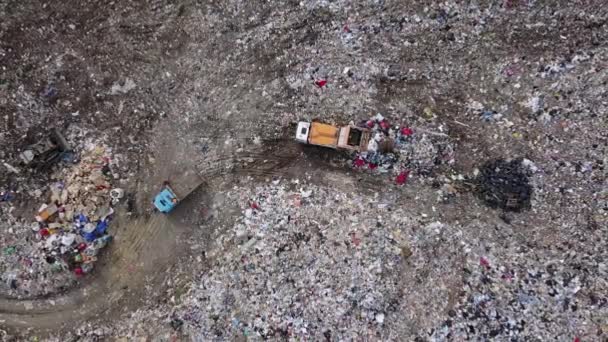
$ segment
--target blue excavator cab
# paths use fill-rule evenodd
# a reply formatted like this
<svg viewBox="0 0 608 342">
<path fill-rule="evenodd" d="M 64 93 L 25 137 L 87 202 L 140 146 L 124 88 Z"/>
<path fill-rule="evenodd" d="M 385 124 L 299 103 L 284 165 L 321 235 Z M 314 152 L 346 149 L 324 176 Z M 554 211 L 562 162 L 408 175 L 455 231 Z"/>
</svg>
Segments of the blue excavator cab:
<svg viewBox="0 0 608 342">
<path fill-rule="evenodd" d="M 179 201 L 176 195 L 171 188 L 166 184 L 165 187 L 155 196 L 154 201 L 155 206 L 160 212 L 164 213 L 168 213 L 174 209 Z"/>
<path fill-rule="evenodd" d="M 154 198 L 153 202 L 156 209 L 162 213 L 166 214 L 172 211 L 182 201 L 186 198 L 203 183 L 202 180 L 196 171 L 192 170 L 187 170 L 174 176 L 172 181 L 167 180 L 163 182 L 163 186 L 159 192 Z"/>
</svg>

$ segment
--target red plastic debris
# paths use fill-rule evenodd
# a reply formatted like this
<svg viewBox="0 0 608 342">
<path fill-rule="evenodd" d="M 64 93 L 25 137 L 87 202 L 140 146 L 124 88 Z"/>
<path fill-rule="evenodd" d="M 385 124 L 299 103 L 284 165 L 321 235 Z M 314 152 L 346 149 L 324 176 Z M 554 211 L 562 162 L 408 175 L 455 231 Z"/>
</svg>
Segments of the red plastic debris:
<svg viewBox="0 0 608 342">
<path fill-rule="evenodd" d="M 351 240 L 352 242 L 356 247 L 360 245 L 361 241 L 361 239 L 357 237 L 355 233 L 351 233 Z"/>
<path fill-rule="evenodd" d="M 409 171 L 402 171 L 396 178 L 396 182 L 398 185 L 402 185 L 406 183 L 408 179 L 409 175 Z"/>
<path fill-rule="evenodd" d="M 300 207 L 302 202 L 301 196 L 298 195 L 293 198 L 292 203 L 295 207 Z"/>
<path fill-rule="evenodd" d="M 380 122 L 380 125 L 383 130 L 386 130 L 390 128 L 390 123 L 389 125 L 388 121 L 384 120 Z"/>
<path fill-rule="evenodd" d="M 487 268 L 490 268 L 490 264 L 488 260 L 483 257 L 480 257 L 480 265 L 481 265 Z"/>
<path fill-rule="evenodd" d="M 323 87 L 327 84 L 327 81 L 322 79 L 320 80 L 315 81 L 315 83 L 317 86 L 322 88 Z"/>
<path fill-rule="evenodd" d="M 511 9 L 517 7 L 519 4 L 519 0 L 505 0 L 504 3 L 504 7 L 508 9 Z"/>
<path fill-rule="evenodd" d="M 80 276 L 84 275 L 84 272 L 81 267 L 77 267 L 74 269 L 74 273 L 78 276 Z"/>
<path fill-rule="evenodd" d="M 371 129 L 372 128 L 373 128 L 375 124 L 373 120 L 370 120 L 366 122 L 366 126 Z"/>
<path fill-rule="evenodd" d="M 369 169 L 374 170 L 372 169 L 376 169 L 378 165 L 370 162 L 369 164 L 368 162 L 368 165 Z"/>
<path fill-rule="evenodd" d="M 85 250 L 87 247 L 88 246 L 84 243 L 80 243 L 77 247 L 78 250 L 81 251 Z"/>
<path fill-rule="evenodd" d="M 349 25 L 344 25 L 343 30 L 345 33 L 351 33 L 351 31 L 349 27 L 347 26 Z"/>
<path fill-rule="evenodd" d="M 259 205 L 255 202 L 251 202 L 250 207 L 252 208 L 250 209 L 258 210 L 260 209 Z"/>
<path fill-rule="evenodd" d="M 405 127 L 401 129 L 401 134 L 407 136 L 411 136 L 413 134 L 413 130 L 411 128 Z"/>
<path fill-rule="evenodd" d="M 577 337 L 575 337 L 573 342 L 581 342 L 579 338 Z"/>
<path fill-rule="evenodd" d="M 44 228 L 39 231 L 39 232 L 41 236 L 42 237 L 44 238 L 50 235 L 50 233 L 48 229 L 46 228 Z"/>
<path fill-rule="evenodd" d="M 359 157 L 353 162 L 355 163 L 353 163 L 355 167 L 361 167 L 365 165 L 367 163 L 360 157 Z"/>
</svg>

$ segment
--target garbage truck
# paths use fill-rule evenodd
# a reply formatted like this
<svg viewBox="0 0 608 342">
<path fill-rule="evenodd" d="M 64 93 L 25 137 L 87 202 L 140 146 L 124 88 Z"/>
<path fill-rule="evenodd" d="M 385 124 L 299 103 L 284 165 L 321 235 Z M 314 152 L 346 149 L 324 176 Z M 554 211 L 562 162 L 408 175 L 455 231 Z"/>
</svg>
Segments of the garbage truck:
<svg viewBox="0 0 608 342">
<path fill-rule="evenodd" d="M 370 139 L 371 133 L 368 129 L 356 126 L 352 124 L 340 127 L 319 122 L 299 122 L 297 127 L 296 136 L 296 141 L 306 144 L 322 146 L 337 149 L 341 149 L 359 152 L 363 152 L 367 150 L 368 144 Z"/>
<path fill-rule="evenodd" d="M 187 171 L 173 180 L 168 180 L 164 182 L 162 188 L 155 197 L 153 203 L 158 211 L 166 214 L 170 212 L 183 200 L 201 185 L 203 182 L 198 173 L 191 171 Z"/>
</svg>

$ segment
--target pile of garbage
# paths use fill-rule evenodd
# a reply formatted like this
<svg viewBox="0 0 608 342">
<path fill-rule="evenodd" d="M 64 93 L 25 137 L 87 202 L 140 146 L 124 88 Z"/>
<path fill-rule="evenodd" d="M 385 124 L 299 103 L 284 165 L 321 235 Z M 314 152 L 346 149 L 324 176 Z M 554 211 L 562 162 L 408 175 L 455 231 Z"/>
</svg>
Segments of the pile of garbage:
<svg viewBox="0 0 608 342">
<path fill-rule="evenodd" d="M 242 216 L 217 239 L 217 248 L 206 252 L 214 262 L 208 273 L 202 274 L 173 316 L 173 321 L 179 320 L 181 329 L 196 340 L 235 339 L 243 336 L 262 339 L 347 340 L 361 336 L 368 336 L 380 339 L 388 338 L 386 326 L 402 320 L 406 306 L 401 304 L 403 279 L 410 279 L 402 273 L 404 264 L 408 258 L 426 257 L 425 252 L 413 257 L 412 252 L 425 247 L 427 239 L 420 237 L 413 245 L 409 237 L 414 222 L 409 216 L 391 213 L 390 206 L 377 198 L 362 198 L 323 187 L 293 181 L 276 184 L 271 183 L 247 190 L 238 187 L 226 194 L 233 202 L 241 204 Z M 449 262 L 428 273 L 444 279 L 449 272 Z"/>
<path fill-rule="evenodd" d="M 463 241 L 474 242 L 478 245 L 466 244 L 476 252 L 469 254 L 463 267 L 463 283 L 460 301 L 449 313 L 444 322 L 431 332 L 431 340 L 471 340 L 481 336 L 489 340 L 517 339 L 522 340 L 544 340 L 597 341 L 604 340 L 608 308 L 606 295 L 608 268 L 598 260 L 607 260 L 605 229 L 589 230 L 583 233 L 574 229 L 564 229 L 561 237 L 543 245 L 522 236 L 515 241 L 508 239 L 519 233 L 510 225 L 503 225 L 500 232 L 488 239 L 488 229 L 469 229 L 465 232 Z M 474 234 L 482 234 L 479 242 L 475 242 Z"/>
<path fill-rule="evenodd" d="M 464 212 L 462 222 L 443 222 L 432 209 L 420 214 L 401 199 L 399 191 L 383 191 L 371 196 L 361 196 L 335 188 L 280 179 L 256 186 L 236 186 L 224 193 L 218 204 L 223 210 L 231 210 L 230 204 L 238 204 L 241 212 L 235 222 L 226 222 L 207 240 L 212 242 L 193 264 L 210 263 L 203 270 L 192 268 L 192 281 L 188 293 L 176 289 L 166 302 L 152 304 L 106 326 L 89 323 L 77 332 L 80 338 L 134 340 L 163 336 L 165 340 L 237 340 L 241 339 L 290 340 L 430 340 L 434 341 L 483 339 L 559 340 L 565 337 L 573 341 L 582 336 L 592 340 L 606 329 L 602 319 L 607 316 L 606 283 L 608 268 L 598 260 L 606 260 L 606 229 L 602 226 L 581 231 L 574 226 L 554 227 L 561 235 L 550 241 L 521 232 L 521 227 L 499 221 L 470 220 Z"/>
<path fill-rule="evenodd" d="M 4 233 L 0 235 L 0 244 L 2 249 L 0 253 L 0 291 L 5 296 L 20 298 L 36 297 L 60 291 L 75 285 L 75 280 L 72 274 L 64 271 L 61 262 L 46 253 L 41 242 L 37 240 L 35 234 L 32 234 L 31 222 L 11 218 L 1 223 Z"/>
<path fill-rule="evenodd" d="M 391 124 L 383 115 L 378 114 L 368 120 L 359 123 L 359 127 L 371 130 L 371 137 L 366 151 L 355 154 L 352 165 L 356 168 L 365 168 L 382 173 L 392 173 L 397 175 L 396 181 L 400 184 L 404 184 L 411 171 L 421 175 L 427 175 L 438 165 L 454 163 L 454 149 L 448 140 L 448 135 L 442 132 L 433 132 L 422 129 L 417 131 L 411 127 Z"/>
<path fill-rule="evenodd" d="M 69 167 L 59 169 L 51 178 L 57 180 L 48 187 L 50 194 L 35 214 L 35 222 L 10 218 L 8 224 L 8 234 L 2 234 L 3 256 L 0 260 L 2 279 L 2 290 L 9 295 L 20 297 L 35 297 L 59 291 L 75 283 L 77 277 L 92 271 L 98 254 L 113 238 L 107 231 L 114 212 L 113 206 L 124 194 L 122 189 L 112 189 L 110 181 L 112 175 L 110 167 L 110 150 L 101 146 L 91 146 L 83 152 L 79 163 Z"/>
</svg>

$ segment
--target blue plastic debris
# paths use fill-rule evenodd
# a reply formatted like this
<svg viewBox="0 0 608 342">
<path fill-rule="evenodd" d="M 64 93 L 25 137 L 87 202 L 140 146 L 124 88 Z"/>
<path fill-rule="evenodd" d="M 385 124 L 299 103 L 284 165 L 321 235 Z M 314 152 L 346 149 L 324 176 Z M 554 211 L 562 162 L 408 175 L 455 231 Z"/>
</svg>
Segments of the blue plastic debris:
<svg viewBox="0 0 608 342">
<path fill-rule="evenodd" d="M 105 235 L 103 236 L 98 238 L 93 241 L 93 246 L 98 249 L 104 248 L 105 246 L 113 240 L 113 237 L 110 235 Z"/>
<path fill-rule="evenodd" d="M 5 191 L 0 193 L 0 202 L 7 202 L 12 200 L 13 198 L 14 200 L 14 195 L 9 191 Z"/>
<path fill-rule="evenodd" d="M 57 89 L 54 86 L 50 85 L 46 87 L 42 94 L 43 97 L 50 98 L 56 96 L 58 93 Z"/>
<path fill-rule="evenodd" d="M 90 233 L 83 233 L 83 237 L 87 242 L 91 242 L 95 240 L 96 239 L 96 235 L 94 231 Z"/>
<path fill-rule="evenodd" d="M 101 236 L 105 234 L 107 230 L 108 224 L 108 220 L 103 220 L 105 221 L 99 221 L 94 232 L 97 236 Z"/>
<path fill-rule="evenodd" d="M 491 121 L 497 113 L 496 111 L 484 110 L 481 115 L 481 118 L 485 121 Z"/>
<path fill-rule="evenodd" d="M 67 152 L 62 152 L 61 155 L 61 160 L 64 162 L 69 163 L 73 163 L 76 161 L 76 157 L 74 153 L 69 151 Z"/>
<path fill-rule="evenodd" d="M 75 228 L 80 230 L 84 228 L 85 225 L 89 222 L 87 217 L 85 215 L 81 214 L 80 214 L 75 218 L 74 223 Z"/>
<path fill-rule="evenodd" d="M 75 220 L 74 224 L 76 228 L 87 242 L 90 242 L 94 240 L 98 237 L 97 231 L 100 224 L 94 225 L 89 223 L 89 219 L 83 214 L 79 214 Z M 102 228 L 104 232 L 107 228 L 107 224 Z"/>
</svg>

